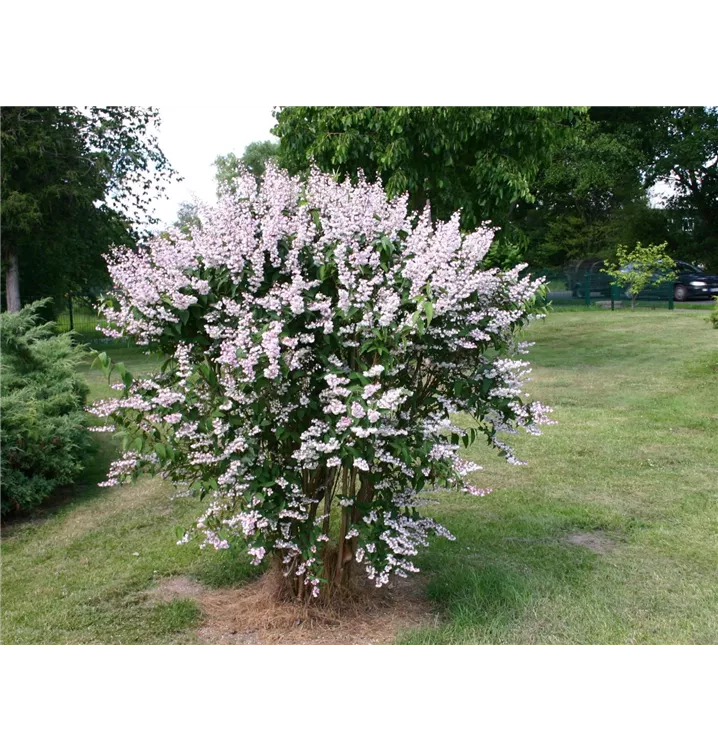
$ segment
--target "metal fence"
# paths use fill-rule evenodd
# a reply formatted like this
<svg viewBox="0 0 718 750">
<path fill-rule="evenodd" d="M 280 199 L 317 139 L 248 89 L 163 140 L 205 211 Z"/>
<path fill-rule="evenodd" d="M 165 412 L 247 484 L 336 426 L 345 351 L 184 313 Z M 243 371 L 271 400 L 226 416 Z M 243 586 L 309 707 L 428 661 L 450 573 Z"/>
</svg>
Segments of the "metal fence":
<svg viewBox="0 0 718 750">
<path fill-rule="evenodd" d="M 104 340 L 106 336 L 97 327 L 105 321 L 98 315 L 94 306 L 87 300 L 76 300 L 68 295 L 66 307 L 57 313 L 55 317 L 59 332 L 73 331 L 80 339 L 88 342 Z"/>
<path fill-rule="evenodd" d="M 43 308 L 42 313 L 47 320 L 55 320 L 57 324 L 57 330 L 61 333 L 74 332 L 78 338 L 89 343 L 96 341 L 102 341 L 106 338 L 104 333 L 96 328 L 104 321 L 97 313 L 91 300 L 84 297 L 77 299 L 67 293 L 61 301 L 53 299 Z M 22 297 L 22 304 L 26 305 L 41 299 L 50 299 L 50 295 L 40 296 Z M 0 313 L 5 310 L 5 292 L 0 289 Z"/>
<path fill-rule="evenodd" d="M 581 267 L 575 267 L 568 269 L 527 269 L 533 277 L 542 276 L 546 278 L 546 301 L 551 303 L 552 307 L 568 308 L 573 307 L 586 308 L 586 307 L 614 309 L 630 307 L 634 304 L 638 308 L 674 308 L 674 285 L 672 281 L 660 281 L 642 291 L 634 302 L 629 288 L 613 281 L 610 276 L 602 272 L 599 265 L 592 264 Z"/>
</svg>

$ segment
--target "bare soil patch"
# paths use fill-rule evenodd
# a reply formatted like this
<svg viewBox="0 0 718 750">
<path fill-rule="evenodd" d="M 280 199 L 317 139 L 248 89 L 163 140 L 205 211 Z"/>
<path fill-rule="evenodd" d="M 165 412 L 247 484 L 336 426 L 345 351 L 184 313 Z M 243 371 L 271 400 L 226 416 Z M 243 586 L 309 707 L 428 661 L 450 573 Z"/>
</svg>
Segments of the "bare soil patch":
<svg viewBox="0 0 718 750">
<path fill-rule="evenodd" d="M 569 534 L 565 538 L 567 542 L 581 546 L 591 550 L 599 554 L 603 554 L 612 550 L 616 546 L 616 542 L 608 537 L 600 531 L 592 532 L 577 532 Z"/>
<path fill-rule="evenodd" d="M 199 601 L 206 591 L 205 587 L 185 576 L 176 576 L 176 577 L 165 579 L 159 583 L 157 587 L 151 589 L 147 592 L 147 596 L 152 600 L 166 603 L 181 598 L 187 598 L 194 599 Z"/>
</svg>

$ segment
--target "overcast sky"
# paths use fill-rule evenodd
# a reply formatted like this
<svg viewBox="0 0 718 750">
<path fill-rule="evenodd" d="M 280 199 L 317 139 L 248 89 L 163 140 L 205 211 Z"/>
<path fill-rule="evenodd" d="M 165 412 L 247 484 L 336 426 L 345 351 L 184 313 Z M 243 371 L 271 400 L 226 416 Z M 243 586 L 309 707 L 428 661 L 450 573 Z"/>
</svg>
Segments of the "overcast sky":
<svg viewBox="0 0 718 750">
<path fill-rule="evenodd" d="M 195 196 L 206 202 L 215 201 L 214 160 L 218 155 L 233 152 L 240 156 L 248 144 L 254 141 L 277 140 L 269 133 L 274 121 L 271 114 L 273 105 L 245 107 L 220 106 L 216 107 L 199 106 L 195 107 L 159 107 L 162 122 L 159 131 L 159 143 L 173 167 L 184 178 L 182 182 L 171 184 L 165 198 L 156 200 L 154 213 L 164 223 L 170 224 L 175 220 L 180 202 L 192 202 Z"/>
</svg>

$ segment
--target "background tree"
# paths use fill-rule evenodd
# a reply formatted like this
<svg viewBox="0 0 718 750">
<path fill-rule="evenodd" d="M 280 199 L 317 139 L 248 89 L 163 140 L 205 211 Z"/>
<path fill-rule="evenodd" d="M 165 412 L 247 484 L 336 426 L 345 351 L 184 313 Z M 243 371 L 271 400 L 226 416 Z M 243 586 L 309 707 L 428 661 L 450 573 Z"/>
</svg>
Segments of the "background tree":
<svg viewBox="0 0 718 750">
<path fill-rule="evenodd" d="M 663 180 L 673 191 L 665 200 L 665 205 L 682 217 L 681 251 L 687 260 L 703 263 L 714 269 L 718 269 L 718 107 L 682 107 L 664 109 L 653 122 L 654 151 L 646 169 L 646 179 L 651 185 Z"/>
<path fill-rule="evenodd" d="M 663 112 L 663 108 L 591 108 L 587 117 L 581 120 L 573 130 L 573 136 L 562 149 L 556 151 L 550 164 L 538 174 L 534 187 L 536 202 L 522 204 L 515 214 L 517 221 L 529 238 L 524 259 L 537 266 L 561 266 L 573 259 L 610 256 L 618 243 L 633 246 L 640 240 L 657 243 L 667 240 L 672 250 L 677 247 L 675 212 L 651 205 L 648 189 L 652 183 L 646 179 L 646 167 L 655 151 L 655 142 L 651 134 L 655 121 Z"/>
<path fill-rule="evenodd" d="M 199 214 L 198 206 L 192 203 L 186 202 L 182 202 L 178 209 L 178 215 L 176 220 L 173 224 L 174 227 L 179 229 L 186 235 L 191 236 L 193 229 L 201 228 L 202 224 Z"/>
<path fill-rule="evenodd" d="M 156 109 L 131 107 L 88 108 L 60 107 L 4 107 L 0 113 L 0 133 L 2 149 L 2 260 L 8 310 L 20 310 L 21 294 L 29 299 L 51 295 L 57 300 L 67 292 L 79 293 L 102 287 L 108 279 L 102 255 L 111 244 L 134 244 L 139 236 L 133 225 L 155 221 L 147 212 L 154 191 L 163 192 L 166 183 L 176 175 L 158 145 L 156 129 L 160 121 Z"/>
<path fill-rule="evenodd" d="M 641 176 L 645 197 L 652 188 L 662 188 L 663 199 L 653 197 L 651 211 L 634 210 L 635 204 L 627 206 L 620 217 L 624 228 L 633 234 L 633 240 L 624 234 L 621 241 L 632 246 L 636 237 L 653 243 L 667 239 L 670 252 L 678 258 L 718 269 L 718 109 L 713 107 L 609 107 L 590 109 L 590 116 L 604 131 L 631 143 L 635 151 L 635 166 Z"/>
<path fill-rule="evenodd" d="M 279 146 L 277 142 L 267 140 L 250 143 L 246 148 L 241 158 L 232 153 L 218 156 L 215 162 L 218 191 L 223 188 L 229 187 L 238 174 L 241 167 L 248 169 L 254 176 L 261 177 L 264 173 L 267 161 L 272 160 L 277 161 Z"/>
<path fill-rule="evenodd" d="M 559 267 L 578 257 L 610 257 L 618 244 L 667 243 L 670 254 L 709 266 L 718 264 L 716 207 L 718 156 L 718 130 L 716 108 L 634 107 L 554 108 L 332 107 L 290 107 L 276 111 L 274 134 L 280 136 L 279 163 L 294 173 L 302 173 L 313 159 L 322 170 L 355 177 L 360 169 L 370 178 L 379 174 L 392 196 L 408 190 L 413 210 L 430 200 L 434 218 L 445 219 L 462 205 L 462 228 L 473 229 L 481 216 L 502 227 L 500 253 L 494 246 L 490 261 L 525 260 L 536 266 Z M 651 188 L 666 184 L 672 193 L 660 203 L 651 195 Z M 507 251 L 513 243 L 518 246 L 512 256 Z"/>
<path fill-rule="evenodd" d="M 287 107 L 275 111 L 276 125 L 272 132 L 280 138 L 279 163 L 293 174 L 304 172 L 313 160 L 321 170 L 353 177 L 361 170 L 371 179 L 379 175 L 391 197 L 409 191 L 411 210 L 421 209 L 430 200 L 433 219 L 447 220 L 458 208 L 462 209 L 461 220 L 463 229 L 471 230 L 487 219 L 504 230 L 504 241 L 517 239 L 509 230 L 515 227 L 511 220 L 519 201 L 533 201 L 532 184 L 542 168 L 550 163 L 551 156 L 571 138 L 573 127 L 584 114 L 584 108 L 550 107 Z"/>
</svg>

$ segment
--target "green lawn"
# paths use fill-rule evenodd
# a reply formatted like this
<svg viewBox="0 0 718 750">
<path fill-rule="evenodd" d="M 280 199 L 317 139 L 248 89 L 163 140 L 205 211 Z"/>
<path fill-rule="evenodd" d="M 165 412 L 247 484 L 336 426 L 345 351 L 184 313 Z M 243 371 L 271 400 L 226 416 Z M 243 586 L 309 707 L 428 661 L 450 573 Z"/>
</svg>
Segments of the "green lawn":
<svg viewBox="0 0 718 750">
<path fill-rule="evenodd" d="M 435 515 L 457 535 L 457 542 L 438 541 L 420 558 L 430 604 L 439 615 L 439 626 L 400 635 L 403 643 L 716 643 L 718 634 L 718 333 L 706 321 L 707 311 L 620 311 L 593 314 L 564 312 L 532 326 L 533 395 L 554 406 L 557 423 L 543 437 L 517 436 L 512 440 L 529 465 L 513 468 L 478 445 L 466 453 L 486 468 L 475 482 L 495 489 L 487 498 L 447 494 Z M 135 486 L 102 490 L 96 486 L 112 453 L 111 441 L 101 434 L 100 449 L 82 481 L 69 496 L 28 520 L 7 525 L 2 532 L 2 642 L 7 643 L 194 643 L 202 615 L 190 598 L 161 604 L 144 595 L 161 578 L 181 574 L 211 586 L 226 586 L 249 579 L 251 569 L 241 549 L 217 553 L 175 544 L 174 527 L 188 523 L 199 510 L 190 500 L 170 501 L 171 489 L 159 480 L 146 480 Z M 154 363 L 131 350 L 112 352 L 133 370 L 152 369 Z M 95 398 L 107 392 L 98 371 L 87 371 Z"/>
<path fill-rule="evenodd" d="M 189 598 L 166 603 L 149 601 L 144 593 L 163 578 L 184 573 L 210 586 L 229 585 L 248 578 L 251 570 L 246 553 L 241 548 L 208 555 L 193 547 L 176 545 L 175 527 L 190 524 L 200 511 L 198 505 L 185 498 L 173 501 L 171 486 L 158 479 L 145 479 L 132 486 L 107 489 L 97 488 L 117 450 L 109 435 L 98 434 L 98 453 L 93 457 L 82 479 L 53 505 L 37 513 L 31 520 L 7 525 L 2 534 L 2 597 L 1 638 L 3 643 L 193 643 L 201 612 Z M 135 349 L 112 349 L 113 360 L 125 362 L 134 375 L 154 370 L 158 364 Z M 90 385 L 90 400 L 114 395 L 101 372 L 88 366 L 83 370 Z"/>
</svg>

